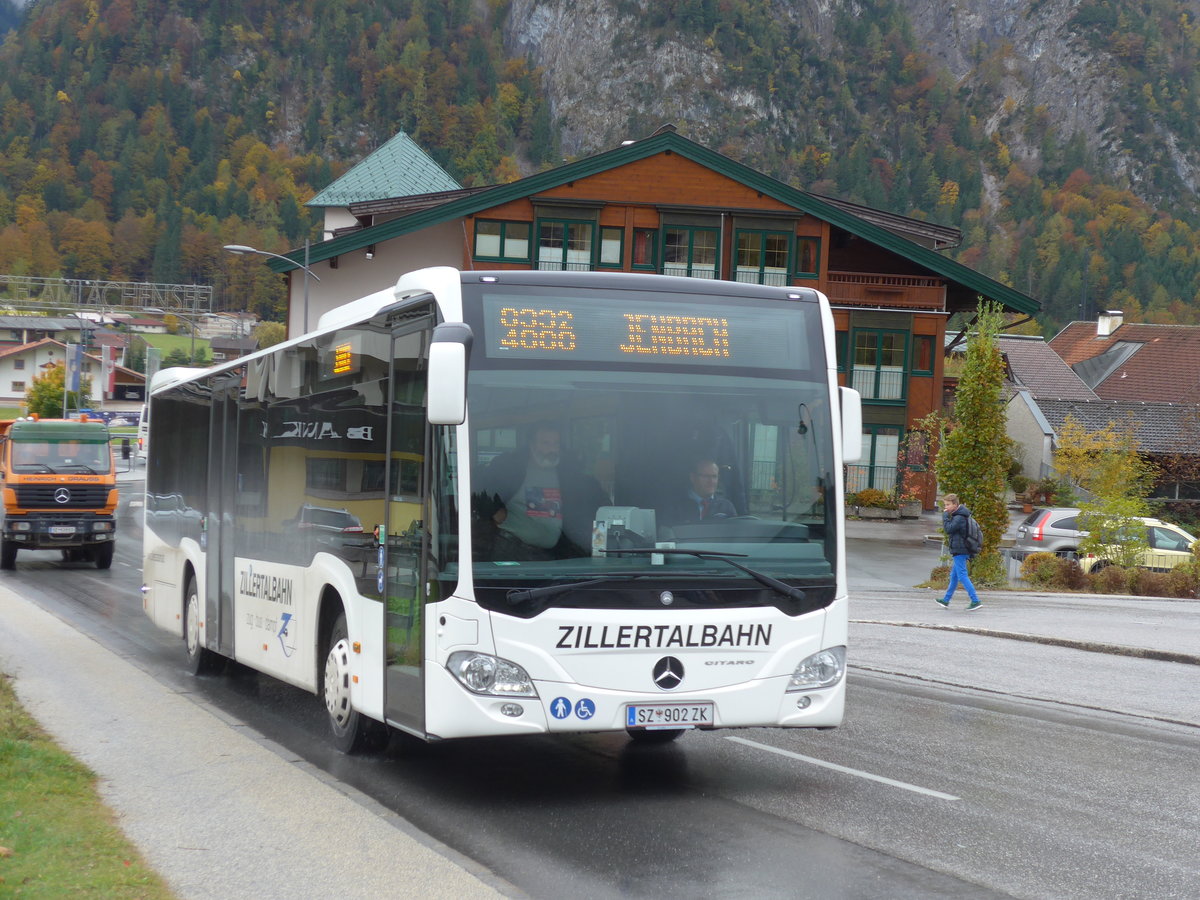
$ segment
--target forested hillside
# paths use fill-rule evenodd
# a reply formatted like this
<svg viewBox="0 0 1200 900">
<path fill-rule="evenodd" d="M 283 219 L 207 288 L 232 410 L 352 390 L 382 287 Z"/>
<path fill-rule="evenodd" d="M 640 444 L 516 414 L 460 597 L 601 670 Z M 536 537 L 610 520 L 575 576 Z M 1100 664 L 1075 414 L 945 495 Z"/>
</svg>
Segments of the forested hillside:
<svg viewBox="0 0 1200 900">
<path fill-rule="evenodd" d="M 670 121 L 685 135 L 795 186 L 962 228 L 958 259 L 1043 301 L 1045 329 L 1103 307 L 1123 308 L 1132 320 L 1200 322 L 1200 0 L 961 0 L 952 7 L 929 0 L 339 0 L 297 2 L 162 0 L 44 0 L 31 7 L 0 53 L 0 272 L 215 283 L 226 302 L 267 313 L 281 300 L 277 279 L 255 262 L 227 257 L 219 246 L 235 241 L 281 252 L 318 233 L 303 201 L 401 128 L 465 185 L 502 181 L 645 134 Z"/>
<path fill-rule="evenodd" d="M 294 4 L 255 0 L 58 0 L 34 4 L 0 53 L 0 272 L 46 276 L 213 283 L 220 289 L 236 280 L 225 301 L 270 315 L 282 300 L 278 279 L 253 260 L 239 260 L 219 250 L 225 243 L 243 243 L 278 252 L 299 245 L 320 224 L 302 204 L 346 168 L 403 128 L 464 184 L 518 177 L 518 147 L 527 167 L 543 164 L 554 145 L 537 77 L 519 60 L 506 60 L 490 12 L 482 16 L 470 0 L 306 0 Z"/>
</svg>

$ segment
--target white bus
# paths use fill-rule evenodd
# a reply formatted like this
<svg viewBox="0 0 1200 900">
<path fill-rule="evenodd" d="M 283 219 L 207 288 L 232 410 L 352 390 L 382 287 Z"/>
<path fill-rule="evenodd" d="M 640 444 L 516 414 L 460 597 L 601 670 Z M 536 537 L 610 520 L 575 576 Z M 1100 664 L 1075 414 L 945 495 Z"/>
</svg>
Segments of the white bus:
<svg viewBox="0 0 1200 900">
<path fill-rule="evenodd" d="M 158 625 L 183 637 L 192 671 L 215 671 L 229 658 L 319 695 L 327 708 L 334 745 L 346 752 L 379 747 L 393 728 L 426 740 L 539 733 L 627 731 L 634 740 L 668 741 L 687 729 L 761 726 L 830 728 L 842 722 L 848 625 L 841 466 L 861 452 L 859 394 L 837 385 L 832 318 L 826 297 L 812 290 L 649 275 L 520 271 L 466 272 L 434 267 L 404 275 L 395 286 L 328 312 L 313 333 L 153 390 L 144 551 L 144 610 Z M 719 482 L 718 517 L 701 518 L 695 472 Z"/>
</svg>

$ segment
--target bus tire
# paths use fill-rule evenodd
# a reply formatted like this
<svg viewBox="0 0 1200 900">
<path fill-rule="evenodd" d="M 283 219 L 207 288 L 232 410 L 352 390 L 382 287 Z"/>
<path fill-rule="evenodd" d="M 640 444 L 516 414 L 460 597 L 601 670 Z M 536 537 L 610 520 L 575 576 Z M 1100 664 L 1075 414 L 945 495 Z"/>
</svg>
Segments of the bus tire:
<svg viewBox="0 0 1200 900">
<path fill-rule="evenodd" d="M 201 618 L 201 599 L 198 594 L 197 584 L 194 576 L 189 576 L 185 590 L 184 609 L 184 637 L 189 671 L 194 675 L 218 674 L 224 668 L 224 657 L 200 645 L 199 625 Z"/>
<path fill-rule="evenodd" d="M 351 651 L 345 614 L 340 612 L 329 633 L 328 648 L 321 675 L 322 695 L 327 711 L 332 742 L 336 749 L 347 754 L 378 751 L 387 745 L 390 731 L 387 726 L 353 709 L 350 696 L 350 665 Z"/>
<path fill-rule="evenodd" d="M 114 554 L 114 544 L 111 542 L 107 542 L 96 545 L 92 557 L 98 569 L 109 569 L 112 563 Z"/>
<path fill-rule="evenodd" d="M 649 746 L 665 744 L 675 741 L 684 733 L 685 729 L 661 729 L 655 730 L 631 729 L 626 731 L 632 743 Z"/>
<path fill-rule="evenodd" d="M 16 544 L 10 541 L 6 541 L 0 540 L 0 570 L 10 570 L 15 569 L 15 564 L 18 548 Z"/>
</svg>

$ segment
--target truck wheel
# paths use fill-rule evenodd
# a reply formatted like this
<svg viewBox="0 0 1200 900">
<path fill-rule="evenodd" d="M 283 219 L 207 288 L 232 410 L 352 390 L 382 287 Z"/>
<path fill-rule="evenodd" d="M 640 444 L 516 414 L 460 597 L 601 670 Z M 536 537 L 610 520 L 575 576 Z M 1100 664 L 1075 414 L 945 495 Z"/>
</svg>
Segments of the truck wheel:
<svg viewBox="0 0 1200 900">
<path fill-rule="evenodd" d="M 350 700 L 350 647 L 345 616 L 343 612 L 337 618 L 330 633 L 327 653 L 322 674 L 323 697 L 328 714 L 333 745 L 340 751 L 349 754 L 382 750 L 387 743 L 389 730 L 387 726 L 353 709 Z"/>
<path fill-rule="evenodd" d="M 0 570 L 14 570 L 18 547 L 14 542 L 0 540 Z"/>
<path fill-rule="evenodd" d="M 95 564 L 98 569 L 109 569 L 112 563 L 115 549 L 114 544 L 110 542 L 106 542 L 96 546 L 93 552 L 93 557 Z"/>
<path fill-rule="evenodd" d="M 195 577 L 189 577 L 185 591 L 184 610 L 184 637 L 189 669 L 193 675 L 218 674 L 224 666 L 224 657 L 209 650 L 200 644 L 199 626 L 202 604 L 199 597 Z"/>
</svg>

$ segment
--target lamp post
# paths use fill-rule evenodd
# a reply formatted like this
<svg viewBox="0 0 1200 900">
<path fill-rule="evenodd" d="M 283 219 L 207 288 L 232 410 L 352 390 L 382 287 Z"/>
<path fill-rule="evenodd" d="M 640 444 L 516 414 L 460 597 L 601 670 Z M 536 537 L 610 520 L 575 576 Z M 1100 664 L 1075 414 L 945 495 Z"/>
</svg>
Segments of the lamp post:
<svg viewBox="0 0 1200 900">
<path fill-rule="evenodd" d="M 309 276 L 320 282 L 321 280 L 310 268 L 310 239 L 306 237 L 304 247 L 304 264 L 298 266 L 304 271 L 303 305 L 303 332 L 308 333 L 309 305 Z M 236 255 L 254 254 L 283 260 L 293 265 L 298 265 L 295 261 L 283 255 L 258 249 L 245 245 L 224 245 L 225 250 Z"/>
</svg>

